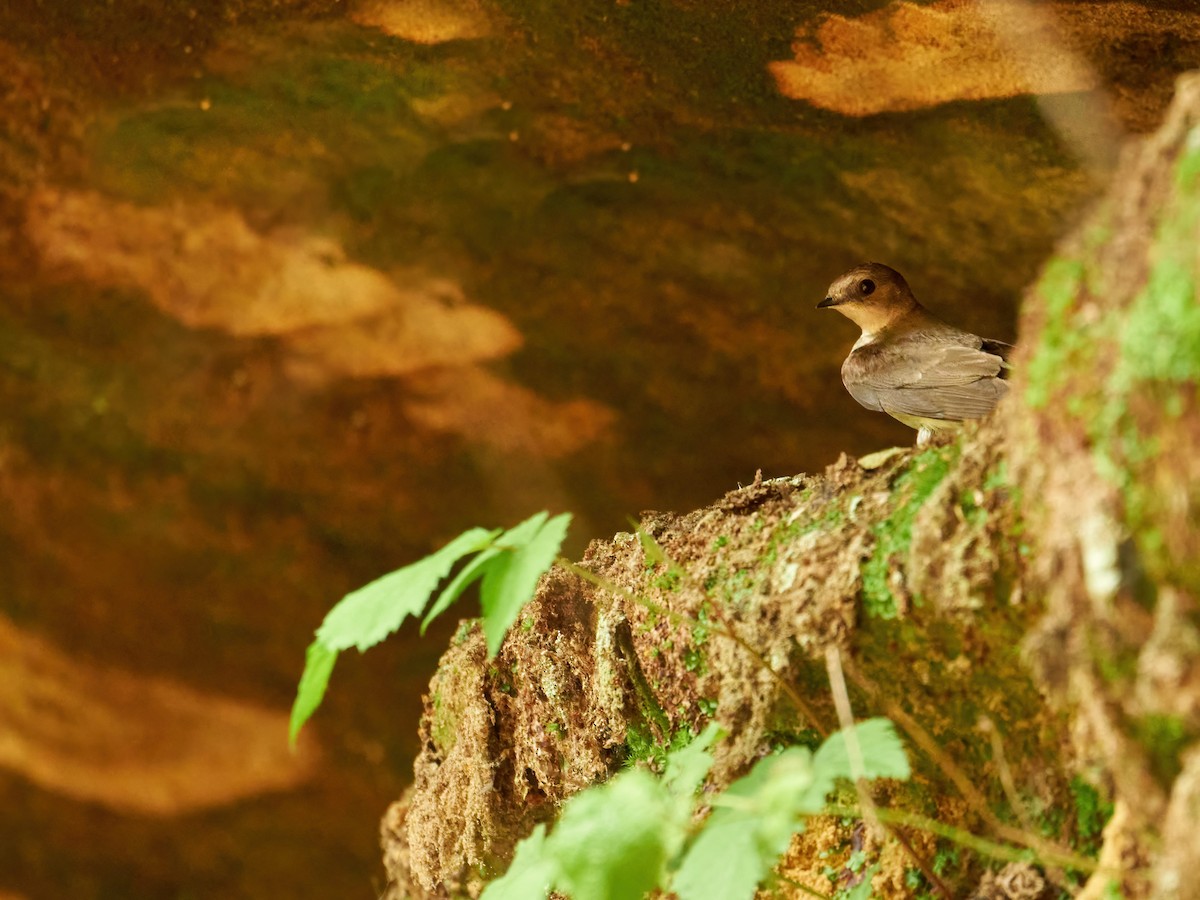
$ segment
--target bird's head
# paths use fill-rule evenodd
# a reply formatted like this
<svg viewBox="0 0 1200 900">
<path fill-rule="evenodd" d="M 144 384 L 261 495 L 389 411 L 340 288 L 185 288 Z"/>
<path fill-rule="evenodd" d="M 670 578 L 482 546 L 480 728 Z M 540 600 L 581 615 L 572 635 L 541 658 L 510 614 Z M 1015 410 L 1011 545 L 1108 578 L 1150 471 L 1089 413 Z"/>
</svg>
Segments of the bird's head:
<svg viewBox="0 0 1200 900">
<path fill-rule="evenodd" d="M 826 298 L 817 304 L 817 308 L 834 308 L 860 326 L 865 333 L 876 333 L 916 306 L 917 302 L 903 276 L 894 269 L 879 263 L 864 263 L 844 273 L 830 285 Z"/>
</svg>

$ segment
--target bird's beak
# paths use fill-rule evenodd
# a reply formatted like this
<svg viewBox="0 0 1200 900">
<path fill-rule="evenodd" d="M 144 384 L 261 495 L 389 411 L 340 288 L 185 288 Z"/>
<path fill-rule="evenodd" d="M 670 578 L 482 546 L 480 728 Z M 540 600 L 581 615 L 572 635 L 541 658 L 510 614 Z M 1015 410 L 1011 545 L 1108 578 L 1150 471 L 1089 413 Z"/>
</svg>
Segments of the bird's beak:
<svg viewBox="0 0 1200 900">
<path fill-rule="evenodd" d="M 816 305 L 817 309 L 835 306 L 837 302 L 832 296 L 828 296 Z"/>
</svg>

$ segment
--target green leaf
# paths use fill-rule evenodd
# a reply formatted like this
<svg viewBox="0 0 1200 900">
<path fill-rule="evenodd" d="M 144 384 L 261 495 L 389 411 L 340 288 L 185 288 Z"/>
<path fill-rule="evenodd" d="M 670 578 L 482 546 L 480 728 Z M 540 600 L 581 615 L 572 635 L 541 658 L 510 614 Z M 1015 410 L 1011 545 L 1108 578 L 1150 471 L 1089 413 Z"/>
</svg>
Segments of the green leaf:
<svg viewBox="0 0 1200 900">
<path fill-rule="evenodd" d="M 893 723 L 885 718 L 873 718 L 857 724 L 854 729 L 861 750 L 864 768 L 861 774 L 867 778 L 886 777 L 904 780 L 910 778 L 911 772 L 904 746 L 897 735 Z M 804 809 L 815 812 L 822 807 L 837 778 L 852 778 L 853 774 L 844 729 L 829 737 L 816 752 L 813 761 L 815 779 L 811 788 L 800 802 Z"/>
<path fill-rule="evenodd" d="M 743 817 L 728 814 L 728 810 L 715 810 L 698 838 L 693 842 L 671 885 L 673 892 L 679 895 L 679 900 L 747 900 L 755 895 L 758 885 L 770 870 L 770 865 L 764 865 L 754 824 Z"/>
<path fill-rule="evenodd" d="M 843 900 L 869 900 L 873 896 L 872 889 L 872 880 L 874 876 L 880 869 L 880 865 L 876 863 L 863 872 L 859 883 L 849 890 L 840 895 Z"/>
<path fill-rule="evenodd" d="M 483 576 L 492 560 L 503 552 L 493 546 L 482 550 L 477 556 L 464 566 L 446 588 L 442 591 L 437 600 L 427 612 L 420 626 L 420 632 L 423 636 L 429 624 L 458 598 L 472 582 Z"/>
<path fill-rule="evenodd" d="M 754 897 L 757 887 L 789 845 L 792 835 L 803 825 L 794 804 L 813 782 L 812 758 L 807 748 L 795 747 L 759 761 L 748 775 L 730 785 L 726 791 L 712 800 L 715 809 L 685 856 L 672 886 L 682 900 L 749 900 Z"/>
<path fill-rule="evenodd" d="M 547 841 L 547 849 L 558 863 L 559 870 L 555 888 L 576 900 L 643 900 L 645 894 L 658 884 L 668 857 L 668 846 L 676 842 L 671 831 L 684 828 L 672 815 L 673 800 L 660 781 L 644 771 L 633 770 L 618 775 L 603 785 L 577 794 L 566 803 L 558 823 Z"/>
<path fill-rule="evenodd" d="M 873 718 L 854 725 L 854 732 L 861 751 L 864 767 L 863 776 L 869 778 L 884 777 L 902 779 L 908 779 L 911 773 L 906 751 L 895 730 L 894 724 L 888 718 Z M 837 769 L 840 776 L 851 777 L 848 750 L 846 746 L 846 729 L 831 735 L 814 754 L 814 766 L 819 775 L 825 767 Z"/>
<path fill-rule="evenodd" d="M 480 900 L 544 900 L 552 885 L 557 869 L 556 862 L 546 853 L 546 826 L 540 823 L 530 835 L 519 843 L 513 860 L 504 876 L 490 883 L 482 893 Z"/>
<path fill-rule="evenodd" d="M 481 590 L 481 608 L 489 658 L 497 653 L 507 631 L 534 594 L 539 579 L 550 567 L 557 557 L 571 519 L 570 513 L 564 513 L 546 521 L 547 512 L 534 516 L 497 538 L 494 545 L 499 549 L 509 551 L 490 561 L 484 572 Z"/>
<path fill-rule="evenodd" d="M 473 527 L 431 555 L 382 577 L 347 595 L 327 614 L 317 633 L 317 638 L 331 650 L 341 650 L 354 645 L 362 652 L 377 643 L 399 628 L 406 617 L 420 615 L 432 592 L 457 561 L 467 554 L 476 552 L 490 545 L 497 532 Z"/>
<path fill-rule="evenodd" d="M 777 755 L 760 760 L 747 775 L 710 801 L 715 809 L 686 853 L 672 886 L 681 900 L 752 900 L 758 886 L 790 844 L 791 836 L 802 827 L 806 816 L 820 811 L 837 778 L 852 777 L 844 731 L 831 736 L 813 755 L 803 747 L 792 747 Z M 862 753 L 865 777 L 907 778 L 910 774 L 907 756 L 890 720 L 873 718 L 854 727 Z"/>
<path fill-rule="evenodd" d="M 322 701 L 338 652 L 353 646 L 363 652 L 399 628 L 408 616 L 420 616 L 437 586 L 460 559 L 472 553 L 479 554 L 445 587 L 421 623 L 422 634 L 432 619 L 450 606 L 475 579 L 484 578 L 481 599 L 489 656 L 496 654 L 504 635 L 534 591 L 538 580 L 556 558 L 571 517 L 565 513 L 547 521 L 549 513 L 540 512 L 501 535 L 501 529 L 471 528 L 429 556 L 382 577 L 343 597 L 328 613 L 316 633 L 317 639 L 308 649 L 289 728 L 291 743 Z"/>
<path fill-rule="evenodd" d="M 673 881 L 672 890 L 682 900 L 747 900 L 754 897 L 757 887 L 769 871 L 774 859 L 786 849 L 786 843 L 774 853 L 764 852 L 754 821 L 721 808 L 714 811 L 704 829 L 692 844 Z"/>
<path fill-rule="evenodd" d="M 312 715 L 321 703 L 339 652 L 328 647 L 317 639 L 307 648 L 305 668 L 300 680 L 289 723 L 289 743 L 294 747 L 298 733 L 303 725 Z"/>
<path fill-rule="evenodd" d="M 647 565 L 656 565 L 667 560 L 666 554 L 662 547 L 658 543 L 655 538 L 639 526 L 636 530 L 636 534 L 643 549 Z"/>
<path fill-rule="evenodd" d="M 711 723 L 686 746 L 669 754 L 664 775 L 664 782 L 672 794 L 690 801 L 705 779 L 713 763 L 713 757 L 708 748 L 725 734 L 716 723 Z"/>
</svg>

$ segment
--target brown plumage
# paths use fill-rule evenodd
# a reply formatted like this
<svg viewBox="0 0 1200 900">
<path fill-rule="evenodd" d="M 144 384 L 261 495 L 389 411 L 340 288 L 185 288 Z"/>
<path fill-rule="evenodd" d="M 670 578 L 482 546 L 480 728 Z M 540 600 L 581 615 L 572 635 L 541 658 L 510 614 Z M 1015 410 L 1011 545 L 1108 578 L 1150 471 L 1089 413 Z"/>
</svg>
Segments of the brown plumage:
<svg viewBox="0 0 1200 900">
<path fill-rule="evenodd" d="M 951 428 L 966 419 L 980 418 L 988 414 L 1007 391 L 1007 361 L 1012 345 L 982 338 L 943 322 L 918 303 L 902 274 L 880 263 L 867 263 L 855 267 L 835 280 L 818 308 L 834 308 L 860 326 L 862 335 L 841 367 L 843 382 L 850 393 L 864 408 L 881 411 L 918 430 L 918 444 L 925 444 L 933 431 Z"/>
</svg>

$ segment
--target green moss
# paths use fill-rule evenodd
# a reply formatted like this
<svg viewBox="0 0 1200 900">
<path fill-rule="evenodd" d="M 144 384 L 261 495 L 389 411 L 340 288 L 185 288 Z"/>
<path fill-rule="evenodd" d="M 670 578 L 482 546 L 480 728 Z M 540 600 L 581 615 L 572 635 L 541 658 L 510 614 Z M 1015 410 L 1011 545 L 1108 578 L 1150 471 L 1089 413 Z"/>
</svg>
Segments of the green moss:
<svg viewBox="0 0 1200 900">
<path fill-rule="evenodd" d="M 815 752 L 825 740 L 820 733 L 812 728 L 805 728 L 801 730 L 780 727 L 770 729 L 764 733 L 764 740 L 775 754 L 789 747 L 796 746 L 803 746 Z"/>
<path fill-rule="evenodd" d="M 835 530 L 845 522 L 847 515 L 845 505 L 852 507 L 862 499 L 856 495 L 843 502 L 841 498 L 833 498 L 821 505 L 814 503 L 810 489 L 806 489 L 800 496 L 801 514 L 789 521 L 785 521 L 775 528 L 760 559 L 761 569 L 768 569 L 776 564 L 778 559 L 780 548 L 809 533 Z"/>
<path fill-rule="evenodd" d="M 725 604 L 741 608 L 751 597 L 757 594 L 762 574 L 762 570 L 739 568 L 731 573 L 726 565 L 722 563 L 706 577 L 703 586 L 706 593 Z M 703 624 L 708 621 L 709 611 L 706 606 L 702 606 L 699 615 Z M 774 553 L 764 554 L 763 565 L 768 565 L 767 556 L 774 562 Z"/>
<path fill-rule="evenodd" d="M 697 646 L 704 646 L 707 642 L 709 638 L 711 618 L 709 603 L 706 601 L 701 603 L 696 615 L 697 622 L 691 626 L 691 631 L 692 639 Z"/>
<path fill-rule="evenodd" d="M 862 582 L 863 608 L 867 615 L 887 619 L 894 618 L 897 612 L 889 581 L 894 564 L 894 557 L 906 555 L 911 544 L 913 523 L 920 508 L 949 472 L 952 463 L 960 452 L 958 444 L 945 448 L 932 448 L 915 456 L 906 470 L 897 478 L 892 487 L 894 510 L 892 514 L 873 528 L 875 547 L 872 555 L 862 567 Z"/>
<path fill-rule="evenodd" d="M 1102 799 L 1095 787 L 1076 776 L 1070 781 L 1069 786 L 1074 802 L 1076 814 L 1076 833 L 1079 841 L 1078 850 L 1094 855 L 1099 851 L 1103 829 L 1107 824 L 1113 813 L 1114 807 L 1112 803 Z"/>
<path fill-rule="evenodd" d="M 1026 402 L 1034 408 L 1042 408 L 1047 404 L 1053 391 L 1062 384 L 1066 373 L 1078 370 L 1078 361 L 1089 352 L 1091 339 L 1085 330 L 1080 328 L 1071 313 L 1085 275 L 1085 267 L 1078 259 L 1053 259 L 1046 267 L 1035 289 L 1035 302 L 1040 301 L 1045 307 L 1045 318 L 1040 340 L 1033 356 L 1027 363 L 1027 377 Z"/>
<path fill-rule="evenodd" d="M 1116 386 L 1128 386 L 1139 381 L 1159 381 L 1183 384 L 1200 379 L 1200 306 L 1197 302 L 1196 274 L 1190 262 L 1173 255 L 1181 249 L 1176 241 L 1160 236 L 1159 248 L 1168 248 L 1171 254 L 1152 269 L 1147 283 L 1130 308 L 1121 331 L 1119 364 L 1113 376 Z M 1194 255 L 1194 245 L 1189 245 L 1189 249 Z"/>
<path fill-rule="evenodd" d="M 826 531 L 833 530 L 842 524 L 845 519 L 845 512 L 838 503 L 831 502 L 825 508 L 820 518 L 808 526 L 804 531 Z"/>
<path fill-rule="evenodd" d="M 1156 258 L 1144 288 L 1134 299 L 1121 326 L 1119 337 L 1119 358 L 1108 387 L 1115 394 L 1124 394 L 1142 382 L 1159 382 L 1178 385 L 1194 385 L 1200 378 L 1200 306 L 1197 302 L 1196 237 L 1200 222 L 1200 150 L 1193 150 L 1182 157 L 1176 168 L 1176 193 L 1171 199 L 1157 229 L 1154 246 Z"/>
<path fill-rule="evenodd" d="M 1178 161 L 1175 174 L 1175 181 L 1177 189 L 1183 192 L 1194 190 L 1197 182 L 1200 178 L 1200 145 L 1197 140 L 1199 132 L 1194 127 L 1188 139 L 1188 148 Z"/>
<path fill-rule="evenodd" d="M 432 697 L 433 713 L 430 728 L 430 734 L 435 746 L 443 758 L 453 750 L 457 739 L 457 717 L 453 715 L 440 692 L 435 692 Z"/>
<path fill-rule="evenodd" d="M 987 508 L 977 505 L 972 494 L 966 493 L 959 498 L 959 507 L 964 517 L 968 523 L 977 528 L 985 524 L 988 516 Z"/>
<path fill-rule="evenodd" d="M 1200 373 L 1200 303 L 1196 302 L 1199 279 L 1195 254 L 1196 233 L 1200 230 L 1200 150 L 1194 149 L 1181 156 L 1176 168 L 1176 191 L 1166 205 L 1155 234 L 1153 263 L 1144 288 L 1132 301 L 1113 337 L 1119 353 L 1099 399 L 1099 409 L 1088 422 L 1098 470 L 1123 492 L 1127 520 L 1145 565 L 1161 579 L 1174 569 L 1168 558 L 1160 523 L 1163 500 L 1161 489 L 1145 476 L 1161 452 L 1160 434 L 1140 427 L 1135 409 L 1146 406 L 1177 417 L 1196 399 Z"/>
<path fill-rule="evenodd" d="M 872 662 L 871 678 L 880 696 L 874 698 L 860 697 L 851 689 L 852 707 L 881 709 L 885 699 L 905 708 L 971 776 L 991 807 L 1003 816 L 1007 796 L 997 776 L 991 740 L 976 728 L 980 715 L 986 713 L 1001 731 L 1008 760 L 1047 760 L 1037 789 L 1043 803 L 1030 805 L 1035 811 L 1056 803 L 1070 814 L 1065 775 L 1056 763 L 1065 716 L 1049 712 L 1018 650 L 1028 626 L 1029 608 L 1001 603 L 989 610 L 987 628 L 957 617 L 943 617 L 931 606 L 915 608 L 902 618 L 864 618 L 853 638 L 853 658 Z M 945 817 L 936 798 L 956 792 L 945 772 L 921 753 L 914 753 L 912 761 L 918 775 L 890 798 L 893 805 L 936 818 Z M 987 659 L 987 666 L 964 662 Z"/>
<path fill-rule="evenodd" d="M 959 846 L 939 841 L 939 846 L 930 865 L 935 874 L 944 875 L 953 870 L 957 869 L 961 864 L 961 852 Z"/>
<path fill-rule="evenodd" d="M 697 612 L 697 622 L 690 627 L 692 643 L 683 653 L 683 662 L 686 670 L 700 675 L 706 674 L 708 670 L 705 649 L 710 635 L 708 602 L 704 601 Z"/>
<path fill-rule="evenodd" d="M 761 573 L 757 571 L 748 569 L 738 569 L 725 577 L 715 585 L 717 596 L 724 604 L 738 608 L 743 607 L 749 599 L 757 594 Z M 701 608 L 702 621 L 707 621 L 707 610 Z"/>
<path fill-rule="evenodd" d="M 654 772 L 663 772 L 666 765 L 666 758 L 669 753 L 687 746 L 695 737 L 690 727 L 684 726 L 672 733 L 668 741 L 664 743 L 657 741 L 649 728 L 639 724 L 631 724 L 627 730 L 623 763 L 628 768 L 640 763 L 648 765 Z"/>
<path fill-rule="evenodd" d="M 1000 490 L 1011 490 L 1015 488 L 1010 478 L 1006 459 L 1001 459 L 987 471 L 983 484 L 983 489 L 987 491 Z"/>
<path fill-rule="evenodd" d="M 1069 385 L 1070 395 L 1064 398 L 1066 409 L 1089 438 L 1097 471 L 1122 493 L 1125 519 L 1151 581 L 1186 575 L 1179 563 L 1168 558 L 1162 527 L 1164 512 L 1163 489 L 1148 476 L 1163 450 L 1162 415 L 1178 417 L 1196 401 L 1200 372 L 1200 303 L 1196 302 L 1200 278 L 1195 255 L 1196 234 L 1200 231 L 1200 149 L 1192 147 L 1181 156 L 1175 168 L 1175 191 L 1164 204 L 1157 224 L 1146 283 L 1125 309 L 1112 310 L 1095 321 L 1083 322 L 1075 311 L 1088 293 L 1103 294 L 1091 283 L 1099 267 L 1088 263 L 1103 253 L 1111 230 L 1103 222 L 1084 235 L 1083 257 L 1058 259 L 1048 265 L 1035 291 L 1046 312 L 1041 341 L 1028 365 L 1027 403 L 1036 408 L 1047 406 L 1056 390 Z M 1068 379 L 1072 373 L 1095 371 L 1098 377 Z M 1117 350 L 1097 358 L 1098 348 Z M 1108 677 L 1121 677 L 1122 672 L 1110 671 Z"/>
<path fill-rule="evenodd" d="M 652 580 L 651 585 L 657 589 L 669 592 L 677 592 L 682 588 L 683 574 L 681 570 L 673 566 L 669 566 L 663 573 L 657 576 Z"/>
<path fill-rule="evenodd" d="M 1180 754 L 1191 738 L 1181 717 L 1171 715 L 1151 714 L 1135 720 L 1133 729 L 1135 737 L 1147 751 L 1151 771 L 1159 782 L 1164 785 L 1170 785 L 1181 770 Z"/>
<path fill-rule="evenodd" d="M 720 585 L 724 582 L 728 574 L 728 570 L 724 563 L 720 563 L 715 570 L 706 577 L 703 583 L 703 588 L 706 593 L 711 593 Z"/>
<path fill-rule="evenodd" d="M 1062 834 L 1063 826 L 1067 820 L 1067 809 L 1055 805 L 1047 806 L 1043 804 L 1036 798 L 1024 798 L 1025 808 L 1031 811 L 1035 817 L 1035 821 L 1039 831 L 1044 837 L 1057 838 Z M 1011 803 L 1007 802 L 1004 807 L 1006 815 L 1015 816 L 1017 811 L 1012 808 Z"/>
</svg>

